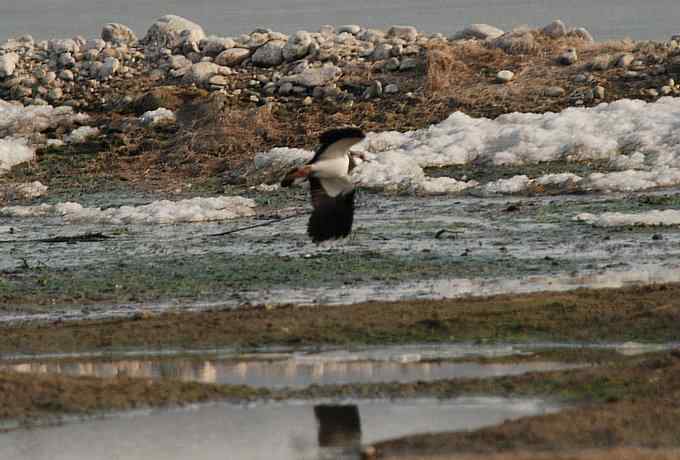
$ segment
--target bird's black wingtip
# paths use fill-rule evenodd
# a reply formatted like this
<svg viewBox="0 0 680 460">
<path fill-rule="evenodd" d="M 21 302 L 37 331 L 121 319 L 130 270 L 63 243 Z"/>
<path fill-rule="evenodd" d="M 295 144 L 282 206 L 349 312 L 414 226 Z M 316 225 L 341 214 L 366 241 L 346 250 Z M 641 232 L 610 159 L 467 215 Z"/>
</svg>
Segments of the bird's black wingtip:
<svg viewBox="0 0 680 460">
<path fill-rule="evenodd" d="M 322 133 L 319 138 L 321 145 L 329 145 L 340 140 L 349 138 L 364 139 L 365 135 L 361 129 L 356 127 L 342 127 L 344 128 L 339 128 L 328 130 Z"/>
</svg>

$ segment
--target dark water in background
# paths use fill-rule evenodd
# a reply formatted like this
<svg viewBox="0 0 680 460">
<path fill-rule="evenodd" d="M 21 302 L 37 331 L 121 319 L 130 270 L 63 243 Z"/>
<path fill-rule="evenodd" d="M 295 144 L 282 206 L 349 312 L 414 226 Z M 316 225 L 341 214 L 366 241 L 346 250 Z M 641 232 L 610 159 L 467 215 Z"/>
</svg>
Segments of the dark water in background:
<svg viewBox="0 0 680 460">
<path fill-rule="evenodd" d="M 102 25 L 108 22 L 119 22 L 129 25 L 141 37 L 156 17 L 170 13 L 181 15 L 198 22 L 210 33 L 226 36 L 249 32 L 258 25 L 287 33 L 302 29 L 314 31 L 322 24 L 357 24 L 369 27 L 384 27 L 394 24 L 410 24 L 425 32 L 452 33 L 471 23 L 487 23 L 506 29 L 519 25 L 541 26 L 559 17 L 569 25 L 587 27 L 597 39 L 632 37 L 636 39 L 667 39 L 671 34 L 680 33 L 680 6 L 677 0 L 511 0 L 382 0 L 373 1 L 351 0 L 131 0 L 0 0 L 0 39 L 28 32 L 37 38 L 68 37 L 79 34 L 89 37 L 98 36 Z"/>
</svg>

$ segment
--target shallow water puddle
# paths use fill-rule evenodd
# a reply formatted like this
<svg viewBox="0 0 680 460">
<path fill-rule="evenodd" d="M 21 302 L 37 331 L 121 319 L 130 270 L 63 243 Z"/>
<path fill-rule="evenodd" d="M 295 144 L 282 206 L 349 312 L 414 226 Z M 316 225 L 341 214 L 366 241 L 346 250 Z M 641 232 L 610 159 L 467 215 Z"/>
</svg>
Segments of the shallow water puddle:
<svg viewBox="0 0 680 460">
<path fill-rule="evenodd" d="M 182 459 L 209 460 L 273 459 L 284 460 L 359 459 L 360 445 L 409 434 L 473 429 L 520 417 L 555 412 L 560 407 L 537 399 L 515 399 L 478 397 L 447 400 L 360 401 L 336 403 L 295 402 L 258 404 L 251 406 L 220 404 L 196 407 L 192 409 L 155 411 L 145 414 L 136 413 L 54 427 L 15 431 L 0 435 L 0 458 L 42 460 L 121 460 L 159 460 Z"/>
<path fill-rule="evenodd" d="M 217 354 L 213 356 L 131 356 L 112 359 L 78 357 L 44 360 L 37 357 L 28 361 L 0 363 L 0 370 L 46 374 L 61 374 L 75 376 L 115 377 L 120 375 L 156 379 L 168 378 L 206 383 L 237 384 L 268 388 L 301 387 L 313 384 L 331 384 L 428 381 L 457 378 L 480 378 L 573 368 L 578 366 L 554 362 L 536 362 L 501 364 L 482 364 L 471 362 L 453 362 L 446 359 L 465 357 L 482 357 L 520 355 L 529 353 L 513 346 L 479 347 L 463 345 L 444 346 L 398 347 L 378 348 L 355 351 L 336 350 L 317 353 L 254 353 L 249 355 Z"/>
</svg>

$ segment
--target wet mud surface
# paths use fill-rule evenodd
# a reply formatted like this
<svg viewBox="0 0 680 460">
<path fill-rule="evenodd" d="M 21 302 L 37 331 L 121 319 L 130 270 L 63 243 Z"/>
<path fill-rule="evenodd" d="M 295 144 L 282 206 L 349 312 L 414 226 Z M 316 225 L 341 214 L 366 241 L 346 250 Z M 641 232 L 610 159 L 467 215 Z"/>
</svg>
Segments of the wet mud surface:
<svg viewBox="0 0 680 460">
<path fill-rule="evenodd" d="M 223 237 L 210 237 L 213 233 L 261 222 L 279 213 L 263 213 L 260 217 L 223 223 L 148 225 L 65 224 L 60 217 L 1 218 L 0 271 L 0 320 L 90 318 L 131 315 L 141 312 L 290 304 L 347 304 L 366 301 L 455 297 L 574 289 L 580 287 L 618 287 L 630 284 L 679 281 L 677 262 L 679 234 L 675 227 L 602 229 L 573 219 L 582 212 L 641 211 L 679 207 L 672 194 L 653 194 L 483 198 L 467 197 L 437 197 L 424 200 L 414 197 L 387 197 L 363 193 L 354 235 L 348 240 L 317 246 L 307 242 L 304 217 Z M 148 197 L 95 195 L 82 200 L 84 205 L 108 206 L 148 202 Z M 284 203 L 293 212 L 300 211 L 305 192 L 297 192 Z M 102 236 L 77 240 L 84 235 Z"/>
</svg>

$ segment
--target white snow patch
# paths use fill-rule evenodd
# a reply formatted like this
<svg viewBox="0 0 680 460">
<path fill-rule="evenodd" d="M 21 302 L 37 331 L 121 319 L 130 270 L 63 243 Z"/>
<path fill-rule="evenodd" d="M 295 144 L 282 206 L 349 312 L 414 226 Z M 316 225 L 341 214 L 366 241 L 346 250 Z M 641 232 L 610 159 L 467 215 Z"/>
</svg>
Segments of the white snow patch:
<svg viewBox="0 0 680 460">
<path fill-rule="evenodd" d="M 25 136 L 59 126 L 68 126 L 72 123 L 82 123 L 90 118 L 85 114 L 74 113 L 72 108 L 67 106 L 55 107 L 48 105 L 37 105 L 25 106 L 4 101 L 0 99 L 0 137 L 13 136 L 17 137 Z"/>
<path fill-rule="evenodd" d="M 656 210 L 640 213 L 627 213 L 609 212 L 597 215 L 588 213 L 583 213 L 575 216 L 574 220 L 585 222 L 597 227 L 641 226 L 669 226 L 680 225 L 680 210 L 671 209 L 667 210 Z"/>
<path fill-rule="evenodd" d="M 30 199 L 36 198 L 45 195 L 48 189 L 48 187 L 38 181 L 33 181 L 35 182 L 0 185 L 0 198 L 11 199 L 15 198 Z"/>
<path fill-rule="evenodd" d="M 152 111 L 148 111 L 143 114 L 140 118 L 140 122 L 145 125 L 153 126 L 162 123 L 173 123 L 177 120 L 174 112 L 168 109 L 162 107 Z"/>
<path fill-rule="evenodd" d="M 542 185 L 569 185 L 585 191 L 626 191 L 680 185 L 680 98 L 665 97 L 653 102 L 626 99 L 589 108 L 568 108 L 558 113 L 515 113 L 503 115 L 495 119 L 473 118 L 457 111 L 442 122 L 423 129 L 402 133 L 392 131 L 369 134 L 356 148 L 374 154 L 372 160 L 360 165 L 354 171 L 354 181 L 361 186 L 381 190 L 412 190 L 437 193 L 449 188 L 455 192 L 471 187 L 467 181 L 464 188 L 454 183 L 426 177 L 422 168 L 472 163 L 521 164 L 560 160 L 573 161 L 608 160 L 611 168 L 625 171 L 597 173 L 582 177 L 569 173 L 544 175 L 533 180 L 523 175 L 482 185 L 482 189 L 491 193 L 518 193 L 535 183 Z M 311 158 L 312 152 L 289 149 L 296 155 L 282 154 L 282 148 L 257 155 L 254 167 L 259 170 L 276 162 L 278 168 L 291 167 L 302 158 Z"/>
<path fill-rule="evenodd" d="M 583 179 L 581 177 L 575 174 L 571 173 L 560 173 L 556 174 L 549 174 L 541 176 L 535 180 L 539 185 L 561 185 L 567 183 L 576 183 L 581 181 Z"/>
<path fill-rule="evenodd" d="M 72 131 L 69 135 L 67 135 L 64 139 L 66 143 L 82 143 L 91 138 L 98 136 L 100 132 L 98 128 L 87 126 L 82 126 Z"/>
<path fill-rule="evenodd" d="M 161 200 L 145 205 L 103 209 L 94 207 L 84 207 L 78 203 L 70 202 L 59 203 L 54 205 L 44 204 L 33 206 L 15 206 L 0 208 L 0 216 L 9 217 L 40 217 L 53 216 L 62 217 L 66 222 L 112 224 L 169 224 L 187 222 L 198 222 L 222 220 L 255 215 L 255 200 L 234 196 L 205 198 L 201 197 L 176 201 Z"/>
<path fill-rule="evenodd" d="M 438 177 L 440 178 L 427 179 L 420 183 L 417 190 L 418 191 L 425 194 L 437 194 L 458 193 L 470 188 L 476 187 L 480 184 L 475 180 L 467 181 L 459 181 L 452 178 L 444 177 Z"/>
<path fill-rule="evenodd" d="M 35 156 L 35 150 L 31 147 L 30 147 L 25 139 L 5 138 L 0 140 L 0 175 L 6 173 L 14 166 L 32 160 Z"/>
<path fill-rule="evenodd" d="M 488 183 L 484 186 L 484 190 L 489 193 L 501 193 L 506 194 L 517 193 L 526 190 L 532 181 L 527 175 L 517 175 L 507 179 L 501 179 Z"/>
</svg>

